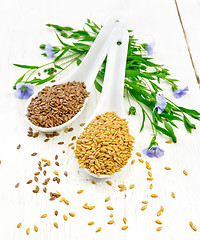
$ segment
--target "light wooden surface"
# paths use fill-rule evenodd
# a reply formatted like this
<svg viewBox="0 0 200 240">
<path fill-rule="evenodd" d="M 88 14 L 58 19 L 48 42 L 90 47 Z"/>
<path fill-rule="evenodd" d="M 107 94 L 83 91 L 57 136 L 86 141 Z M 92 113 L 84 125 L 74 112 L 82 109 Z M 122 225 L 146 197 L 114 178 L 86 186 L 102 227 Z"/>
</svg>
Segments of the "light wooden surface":
<svg viewBox="0 0 200 240">
<path fill-rule="evenodd" d="M 83 26 L 85 20 L 89 18 L 101 25 L 111 13 L 122 9 L 126 11 L 128 16 L 127 27 L 134 30 L 135 36 L 142 41 L 156 41 L 154 57 L 157 62 L 162 63 L 171 71 L 172 77 L 180 79 L 180 87 L 190 86 L 188 94 L 180 99 L 174 100 L 170 89 L 164 85 L 165 94 L 181 105 L 199 110 L 199 86 L 197 82 L 197 77 L 200 72 L 199 64 L 200 52 L 199 44 L 200 36 L 200 0 L 177 0 L 177 6 L 174 0 L 145 0 L 135 1 L 127 0 L 97 1 L 85 0 L 70 1 L 58 0 L 29 1 L 25 0 L 9 1 L 0 0 L 1 45 L 1 62 L 0 66 L 1 82 L 0 107 L 0 158 L 1 162 L 0 173 L 1 192 L 0 197 L 0 238 L 6 240 L 38 239 L 45 240 L 60 240 L 65 239 L 76 240 L 93 239 L 97 240 L 108 239 L 124 240 L 135 239 L 147 240 L 156 239 L 170 240 L 185 239 L 200 239 L 200 176 L 199 172 L 200 166 L 200 123 L 195 122 L 197 129 L 192 134 L 188 134 L 182 126 L 176 132 L 178 139 L 177 144 L 166 145 L 164 137 L 159 136 L 159 144 L 165 151 L 165 156 L 161 159 L 149 159 L 143 155 L 142 159 L 150 162 L 154 179 L 153 183 L 154 188 L 150 191 L 145 165 L 138 161 L 135 152 L 140 151 L 148 146 L 151 137 L 148 125 L 141 134 L 138 133 L 141 120 L 140 110 L 135 117 L 129 117 L 131 128 L 131 132 L 136 138 L 133 157 L 136 161 L 135 165 L 130 165 L 118 176 L 111 179 L 113 185 L 109 186 L 102 180 L 93 185 L 89 176 L 79 170 L 72 150 L 67 147 L 72 137 L 80 132 L 79 124 L 87 120 L 98 102 L 99 95 L 94 88 L 85 113 L 73 124 L 74 132 L 67 134 L 61 132 L 60 136 L 50 140 L 47 144 L 43 142 L 45 138 L 42 134 L 36 139 L 26 137 L 28 128 L 25 124 L 23 116 L 23 109 L 25 101 L 14 99 L 12 85 L 23 72 L 12 66 L 13 63 L 32 64 L 41 64 L 45 62 L 38 47 L 41 43 L 47 43 L 58 44 L 53 31 L 45 27 L 45 23 L 52 23 L 73 26 L 79 28 Z M 57 201 L 49 202 L 49 194 L 44 194 L 41 189 L 38 195 L 32 193 L 35 183 L 29 185 L 25 184 L 37 170 L 37 163 L 41 157 L 52 160 L 52 165 L 47 170 L 47 176 L 52 178 L 54 169 L 60 173 L 61 182 L 58 186 L 50 180 L 48 191 L 58 191 L 70 201 L 69 206 Z M 95 205 L 95 210 L 89 211 L 81 208 L 86 201 L 90 205 Z M 68 216 L 68 212 L 73 212 L 77 215 L 65 222 L 62 217 L 64 213 Z M 163 222 L 163 229 L 159 232 L 155 231 L 158 226 L 154 221 L 158 219 Z M 123 217 L 127 218 L 128 230 L 121 231 Z M 148 207 L 144 212 L 140 210 L 144 199 L 149 201 Z M 128 189 L 122 193 L 118 190 L 118 184 L 125 184 Z M 166 209 L 159 218 L 156 214 L 161 205 Z M 54 163 L 55 154 L 59 155 L 60 166 L 56 167 Z M 114 216 L 115 224 L 107 225 L 112 212 Z M 188 226 L 191 220 L 197 228 L 196 233 Z M 40 176 L 38 185 L 42 190 L 44 177 Z M 109 212 L 106 208 L 107 204 L 113 206 L 114 210 Z M 159 198 L 153 199 L 149 196 L 153 193 L 157 194 Z M 38 226 L 39 232 L 35 233 L 33 229 L 34 224 Z M 49 216 L 45 219 L 39 218 L 44 212 Z M 52 225 L 55 221 L 60 225 L 58 230 Z M 84 193 L 79 195 L 75 192 L 80 189 L 84 189 Z M 108 195 L 112 199 L 107 203 L 103 202 Z M 18 222 L 23 222 L 20 229 L 15 228 Z M 25 232 L 27 227 L 31 228 L 29 237 Z M 17 182 L 21 182 L 18 190 L 14 187 Z M 101 225 L 102 231 L 98 233 L 94 232 Z M 64 141 L 66 145 L 57 145 L 58 141 Z M 15 150 L 19 142 L 22 146 L 20 150 Z M 164 170 L 165 165 L 171 167 L 171 171 Z M 130 184 L 135 184 L 135 189 L 129 190 Z M 86 225 L 90 221 L 96 222 L 93 226 Z M 183 175 L 183 169 L 187 170 L 188 176 Z M 65 170 L 69 173 L 68 177 L 63 176 Z M 171 196 L 172 191 L 176 194 L 175 200 Z M 36 157 L 30 155 L 34 152 L 38 152 Z M 53 215 L 55 210 L 59 212 L 58 216 Z M 64 155 L 61 150 L 67 151 Z M 125 101 L 126 109 L 129 107 Z"/>
</svg>

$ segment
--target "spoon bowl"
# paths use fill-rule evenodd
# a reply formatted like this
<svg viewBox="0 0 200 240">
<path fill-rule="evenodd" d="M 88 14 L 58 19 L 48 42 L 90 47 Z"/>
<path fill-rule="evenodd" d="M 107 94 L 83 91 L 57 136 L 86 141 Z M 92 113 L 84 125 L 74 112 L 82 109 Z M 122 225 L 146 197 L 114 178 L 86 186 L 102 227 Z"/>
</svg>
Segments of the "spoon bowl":
<svg viewBox="0 0 200 240">
<path fill-rule="evenodd" d="M 79 82 L 84 82 L 86 86 L 86 91 L 90 92 L 96 76 L 100 68 L 102 63 L 106 56 L 110 43 L 112 34 L 114 30 L 120 28 L 124 22 L 125 17 L 122 13 L 122 15 L 118 17 L 112 17 L 105 25 L 101 30 L 96 39 L 92 45 L 89 51 L 77 69 L 73 72 L 66 78 L 64 78 L 54 83 L 45 86 L 52 86 L 60 84 L 74 81 Z M 28 107 L 32 99 L 36 97 L 41 89 L 32 95 L 27 101 L 25 106 L 24 113 L 26 122 L 31 126 L 34 130 L 43 132 L 50 133 L 61 130 L 65 128 L 74 122 L 80 115 L 85 107 L 87 103 L 88 97 L 85 99 L 84 104 L 80 111 L 72 118 L 68 121 L 60 125 L 53 127 L 46 128 L 44 127 L 39 127 L 35 125 L 30 121 L 26 115 L 28 111 Z"/>
</svg>

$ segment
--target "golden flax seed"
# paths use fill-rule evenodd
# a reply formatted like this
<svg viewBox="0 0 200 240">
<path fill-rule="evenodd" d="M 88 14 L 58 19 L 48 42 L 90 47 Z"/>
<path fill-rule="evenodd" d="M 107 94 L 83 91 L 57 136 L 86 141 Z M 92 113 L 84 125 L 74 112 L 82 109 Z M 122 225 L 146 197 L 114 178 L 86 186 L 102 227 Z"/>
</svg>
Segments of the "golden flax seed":
<svg viewBox="0 0 200 240">
<path fill-rule="evenodd" d="M 153 184 L 150 184 L 149 188 L 152 189 L 153 189 Z"/>
<path fill-rule="evenodd" d="M 92 185 L 93 184 L 97 184 L 96 183 L 94 180 L 91 180 Z"/>
<path fill-rule="evenodd" d="M 94 221 L 89 221 L 91 222 L 88 222 L 89 227 L 90 226 L 94 224 Z"/>
<path fill-rule="evenodd" d="M 123 217 L 123 221 L 125 225 L 127 222 L 127 221 L 126 217 Z"/>
<path fill-rule="evenodd" d="M 171 195 L 174 199 L 175 197 L 175 195 L 172 191 Z"/>
<path fill-rule="evenodd" d="M 155 221 L 157 224 L 161 224 L 163 223 L 159 220 L 155 220 Z"/>
<path fill-rule="evenodd" d="M 149 177 L 152 177 L 152 174 L 149 170 L 148 173 Z"/>
<path fill-rule="evenodd" d="M 108 202 L 110 200 L 110 196 L 108 196 L 105 200 L 105 202 Z"/>
<path fill-rule="evenodd" d="M 157 198 L 158 196 L 155 194 L 151 194 L 152 199 L 153 198 Z"/>
<path fill-rule="evenodd" d="M 18 223 L 17 226 L 17 228 L 20 228 L 22 224 L 23 223 Z"/>
<path fill-rule="evenodd" d="M 110 206 L 107 206 L 107 209 L 110 210 L 114 210 L 114 208 Z"/>
<path fill-rule="evenodd" d="M 75 217 L 75 213 L 71 213 L 70 211 L 69 215 L 72 217 Z"/>
<path fill-rule="evenodd" d="M 56 222 L 54 222 L 54 227 L 58 228 L 58 223 Z"/>
<path fill-rule="evenodd" d="M 107 184 L 111 186 L 112 186 L 112 182 L 110 181 L 106 181 Z"/>
<path fill-rule="evenodd" d="M 142 159 L 137 159 L 142 163 L 144 163 L 144 160 Z"/>
<path fill-rule="evenodd" d="M 136 151 L 136 155 L 140 157 L 142 156 L 141 153 L 137 152 Z"/>
<path fill-rule="evenodd" d="M 34 231 L 37 232 L 38 232 L 38 228 L 35 224 L 34 226 Z"/>
<path fill-rule="evenodd" d="M 114 224 L 115 221 L 113 220 L 111 220 L 106 223 L 108 224 Z"/>
<path fill-rule="evenodd" d="M 158 227 L 157 229 L 156 227 L 156 231 L 161 231 L 163 227 Z"/>
<path fill-rule="evenodd" d="M 30 228 L 27 228 L 26 231 L 26 233 L 28 236 L 30 232 Z"/>
<path fill-rule="evenodd" d="M 43 214 L 43 216 L 42 214 L 40 218 L 46 218 L 47 216 L 47 214 Z"/>
<path fill-rule="evenodd" d="M 143 204 L 148 204 L 148 201 L 142 201 Z"/>
<path fill-rule="evenodd" d="M 167 140 L 167 141 L 164 142 L 170 144 L 173 142 L 171 140 Z"/>
<path fill-rule="evenodd" d="M 183 170 L 183 172 L 187 177 L 188 174 L 186 170 Z"/>
<path fill-rule="evenodd" d="M 160 209 L 163 213 L 164 212 L 164 208 L 165 207 L 161 206 Z"/>
<path fill-rule="evenodd" d="M 111 219 L 114 215 L 112 214 L 110 214 Z"/>
<path fill-rule="evenodd" d="M 123 227 L 120 229 L 125 230 L 129 227 L 127 226 L 121 226 Z"/>
<path fill-rule="evenodd" d="M 96 232 L 99 232 L 103 229 L 100 227 L 98 228 L 97 228 Z"/>
<path fill-rule="evenodd" d="M 193 224 L 192 222 L 189 222 L 190 227 L 195 231 L 197 231 L 197 229 Z"/>
<path fill-rule="evenodd" d="M 68 219 L 66 215 L 64 213 L 63 218 L 66 222 Z"/>
<path fill-rule="evenodd" d="M 132 160 L 131 163 L 132 166 L 135 162 L 135 160 Z"/>
<path fill-rule="evenodd" d="M 144 205 L 141 209 L 143 212 L 147 207 L 147 205 Z"/>
<path fill-rule="evenodd" d="M 130 184 L 130 189 L 132 189 L 136 186 L 133 184 L 131 186 Z"/>
<path fill-rule="evenodd" d="M 171 170 L 171 168 L 169 167 L 165 167 L 165 170 Z"/>
<path fill-rule="evenodd" d="M 80 194 L 84 192 L 84 190 L 79 190 L 78 189 L 77 194 Z"/>
<path fill-rule="evenodd" d="M 160 216 L 161 215 L 161 211 L 160 209 L 157 213 L 157 216 Z"/>
<path fill-rule="evenodd" d="M 149 177 L 148 176 L 147 180 L 151 181 L 155 179 L 151 177 Z"/>
</svg>

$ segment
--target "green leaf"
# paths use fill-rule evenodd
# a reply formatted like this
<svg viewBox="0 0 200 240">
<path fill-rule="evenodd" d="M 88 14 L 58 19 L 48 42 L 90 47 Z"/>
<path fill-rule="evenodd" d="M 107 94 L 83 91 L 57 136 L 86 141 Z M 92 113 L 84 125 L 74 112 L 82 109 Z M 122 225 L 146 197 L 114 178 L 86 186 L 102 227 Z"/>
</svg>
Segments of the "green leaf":
<svg viewBox="0 0 200 240">
<path fill-rule="evenodd" d="M 173 135 L 175 134 L 172 134 L 167 130 L 155 124 L 154 123 L 155 128 L 160 132 L 169 137 L 172 138 L 172 139 L 175 143 L 177 140 L 175 136 Z"/>
<path fill-rule="evenodd" d="M 102 91 L 102 87 L 95 78 L 94 84 L 96 89 L 100 92 Z"/>
<path fill-rule="evenodd" d="M 145 112 L 142 108 L 143 119 L 142 124 L 140 130 L 140 132 L 143 130 L 145 121 Z"/>
<path fill-rule="evenodd" d="M 55 68 L 62 70 L 65 70 L 63 68 L 58 65 L 57 65 L 54 63 Z"/>
<path fill-rule="evenodd" d="M 165 122 L 164 124 L 166 129 L 167 129 L 169 133 L 173 136 L 172 139 L 176 139 L 176 137 L 174 133 L 173 129 L 169 123 Z M 174 142 L 176 142 L 175 140 Z"/>
<path fill-rule="evenodd" d="M 176 116 L 162 113 L 161 112 L 160 116 L 166 119 L 172 120 L 183 121 L 182 119 Z"/>
<path fill-rule="evenodd" d="M 16 89 L 16 87 L 17 83 L 21 82 L 26 74 L 26 73 L 20 77 L 15 83 L 13 87 L 13 89 L 17 90 Z"/>
<path fill-rule="evenodd" d="M 56 32 L 56 35 L 58 39 L 63 46 L 67 46 L 68 48 L 68 44 L 64 43 L 60 38 Z"/>
<path fill-rule="evenodd" d="M 59 31 L 65 30 L 66 31 L 70 31 L 74 29 L 70 27 L 67 27 L 69 26 L 63 27 L 58 25 L 52 24 L 46 24 L 46 26 L 55 28 L 55 29 Z"/>
<path fill-rule="evenodd" d="M 77 57 L 77 61 L 76 62 L 78 67 L 80 65 L 82 61 L 78 58 Z"/>
<path fill-rule="evenodd" d="M 30 69 L 37 69 L 40 67 L 36 66 L 26 65 L 17 64 L 13 64 L 13 65 L 21 68 Z"/>
<path fill-rule="evenodd" d="M 54 62 L 58 61 L 69 49 L 70 48 L 66 48 L 60 53 L 62 54 L 60 54 L 55 58 Z"/>
<path fill-rule="evenodd" d="M 183 107 L 179 107 L 179 109 L 191 116 L 200 116 L 200 113 L 199 112 L 195 110 L 189 109 Z"/>
</svg>

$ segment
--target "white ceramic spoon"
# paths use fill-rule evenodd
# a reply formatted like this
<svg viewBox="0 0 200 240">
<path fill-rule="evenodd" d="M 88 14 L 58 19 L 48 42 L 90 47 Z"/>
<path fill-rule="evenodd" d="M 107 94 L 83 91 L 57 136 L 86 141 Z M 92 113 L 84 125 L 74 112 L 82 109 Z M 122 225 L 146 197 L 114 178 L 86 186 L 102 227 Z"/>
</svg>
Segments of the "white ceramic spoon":
<svg viewBox="0 0 200 240">
<path fill-rule="evenodd" d="M 101 66 L 101 65 L 107 54 L 108 48 L 109 48 L 112 34 L 115 29 L 121 28 L 126 16 L 122 15 L 117 17 L 113 17 L 107 22 L 98 35 L 96 39 L 92 45 L 89 51 L 77 69 L 72 74 L 65 78 L 55 83 L 47 85 L 51 86 L 69 82 L 74 81 L 80 82 L 84 82 L 86 86 L 86 90 L 90 92 L 96 76 Z M 31 127 L 37 131 L 48 132 L 53 132 L 58 131 L 65 128 L 77 119 L 82 112 L 87 102 L 88 98 L 86 98 L 83 106 L 79 112 L 71 119 L 65 123 L 58 126 L 49 128 L 39 127 L 30 122 L 26 115 L 28 107 L 32 99 L 38 95 L 39 90 L 32 95 L 27 101 L 25 107 L 24 115 L 27 122 Z"/>
<path fill-rule="evenodd" d="M 98 115 L 103 114 L 107 112 L 114 112 L 121 118 L 125 118 L 124 108 L 123 101 L 124 83 L 127 52 L 128 48 L 129 36 L 128 31 L 124 29 L 119 29 L 115 31 L 108 54 L 106 68 L 105 76 L 100 101 L 95 111 L 89 119 L 85 125 L 85 127 Z M 116 174 L 110 175 L 102 175 L 98 176 L 90 172 L 85 168 L 83 169 L 90 175 L 96 178 L 107 178 L 112 176 Z"/>
</svg>

